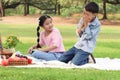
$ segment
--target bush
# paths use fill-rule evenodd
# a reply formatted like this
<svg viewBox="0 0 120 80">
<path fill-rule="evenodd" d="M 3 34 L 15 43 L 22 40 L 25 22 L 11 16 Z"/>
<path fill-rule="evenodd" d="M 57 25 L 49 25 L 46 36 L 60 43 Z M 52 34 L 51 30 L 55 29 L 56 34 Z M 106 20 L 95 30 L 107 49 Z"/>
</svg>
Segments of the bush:
<svg viewBox="0 0 120 80">
<path fill-rule="evenodd" d="M 12 48 L 16 46 L 19 41 L 19 39 L 15 36 L 8 36 L 8 37 L 5 42 L 5 48 Z"/>
</svg>

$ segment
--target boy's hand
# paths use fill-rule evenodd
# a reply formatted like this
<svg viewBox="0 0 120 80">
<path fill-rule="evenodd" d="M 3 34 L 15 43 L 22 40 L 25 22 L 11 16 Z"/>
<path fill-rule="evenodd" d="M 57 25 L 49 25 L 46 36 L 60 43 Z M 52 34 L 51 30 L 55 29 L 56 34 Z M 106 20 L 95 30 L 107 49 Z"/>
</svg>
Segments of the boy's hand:
<svg viewBox="0 0 120 80">
<path fill-rule="evenodd" d="M 89 17 L 87 15 L 83 15 L 83 25 L 85 29 L 87 27 L 89 22 L 90 22 Z"/>
</svg>

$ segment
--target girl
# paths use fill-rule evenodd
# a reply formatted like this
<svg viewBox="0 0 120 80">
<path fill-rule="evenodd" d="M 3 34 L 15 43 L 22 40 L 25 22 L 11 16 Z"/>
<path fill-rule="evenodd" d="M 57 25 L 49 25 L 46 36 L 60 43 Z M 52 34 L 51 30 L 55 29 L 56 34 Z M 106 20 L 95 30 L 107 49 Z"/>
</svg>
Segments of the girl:
<svg viewBox="0 0 120 80">
<path fill-rule="evenodd" d="M 65 51 L 64 46 L 62 41 L 62 37 L 59 30 L 58 29 L 53 27 L 52 19 L 51 17 L 47 15 L 44 15 L 40 17 L 39 20 L 39 26 L 37 28 L 37 37 L 38 37 L 37 41 L 37 45 L 35 46 L 33 46 L 28 49 L 28 53 L 29 53 L 34 57 L 39 59 L 48 60 L 46 61 L 51 60 L 57 60 Z M 41 27 L 45 30 L 40 33 L 39 32 L 39 31 L 40 27 Z M 44 46 L 46 46 L 45 48 L 41 48 Z"/>
</svg>

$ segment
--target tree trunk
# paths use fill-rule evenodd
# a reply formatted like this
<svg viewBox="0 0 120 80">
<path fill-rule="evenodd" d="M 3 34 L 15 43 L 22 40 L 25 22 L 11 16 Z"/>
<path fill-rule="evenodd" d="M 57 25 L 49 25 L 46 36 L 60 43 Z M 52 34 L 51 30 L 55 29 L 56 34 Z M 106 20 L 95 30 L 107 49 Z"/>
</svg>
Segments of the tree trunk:
<svg viewBox="0 0 120 80">
<path fill-rule="evenodd" d="M 84 7 L 86 5 L 88 0 L 84 0 Z"/>
<path fill-rule="evenodd" d="M 103 19 L 107 19 L 106 7 L 106 0 L 103 0 Z"/>
<path fill-rule="evenodd" d="M 57 12 L 57 5 L 55 5 L 55 15 Z"/>
<path fill-rule="evenodd" d="M 120 0 L 106 0 L 107 3 L 116 5 L 119 4 L 120 4 Z"/>
<path fill-rule="evenodd" d="M 56 0 L 55 7 L 55 14 L 57 14 L 57 0 Z"/>
<path fill-rule="evenodd" d="M 0 17 L 4 16 L 3 15 L 3 9 L 1 0 L 0 1 Z"/>
<path fill-rule="evenodd" d="M 27 5 L 26 3 L 27 9 L 27 14 L 29 14 L 29 0 L 27 0 Z"/>
<path fill-rule="evenodd" d="M 60 9 L 60 4 L 58 4 L 58 15 L 60 15 L 61 14 Z"/>
<path fill-rule="evenodd" d="M 3 6 L 2 8 L 3 12 L 3 16 L 5 16 L 5 10 Z"/>
<path fill-rule="evenodd" d="M 29 15 L 29 5 L 28 0 L 25 0 L 24 7 L 24 15 L 25 17 L 28 13 Z"/>
</svg>

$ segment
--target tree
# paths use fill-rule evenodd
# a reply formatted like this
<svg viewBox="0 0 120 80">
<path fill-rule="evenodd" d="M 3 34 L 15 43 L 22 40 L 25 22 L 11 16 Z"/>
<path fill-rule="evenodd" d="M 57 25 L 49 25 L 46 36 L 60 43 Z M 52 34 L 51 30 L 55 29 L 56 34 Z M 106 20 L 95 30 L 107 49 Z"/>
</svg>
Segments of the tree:
<svg viewBox="0 0 120 80">
<path fill-rule="evenodd" d="M 107 3 L 117 5 L 115 4 L 120 4 L 120 0 L 106 0 Z"/>
<path fill-rule="evenodd" d="M 1 8 L 2 16 L 5 16 L 5 9 L 14 8 L 16 8 L 20 3 L 20 1 L 12 0 L 1 0 L 0 3 L 2 4 L 0 8 Z"/>
<path fill-rule="evenodd" d="M 103 0 L 103 19 L 107 19 L 106 8 L 106 0 Z"/>
<path fill-rule="evenodd" d="M 59 10 L 60 6 L 58 0 L 21 0 L 21 4 L 24 4 L 24 15 L 27 15 L 29 12 L 29 6 L 31 6 L 37 8 L 41 10 L 45 10 L 54 11 L 54 12 L 56 15 L 58 11 L 60 14 L 60 8 Z M 59 8 L 58 9 L 58 7 L 59 7 Z"/>
<path fill-rule="evenodd" d="M 0 17 L 4 16 L 3 15 L 3 10 L 2 5 L 2 1 L 0 0 Z"/>
<path fill-rule="evenodd" d="M 107 15 L 106 8 L 106 3 L 112 4 L 115 5 L 120 4 L 120 0 L 103 0 L 103 19 L 107 19 Z"/>
<path fill-rule="evenodd" d="M 24 15 L 27 16 L 25 15 L 29 14 L 29 0 L 25 0 L 24 5 Z"/>
</svg>

